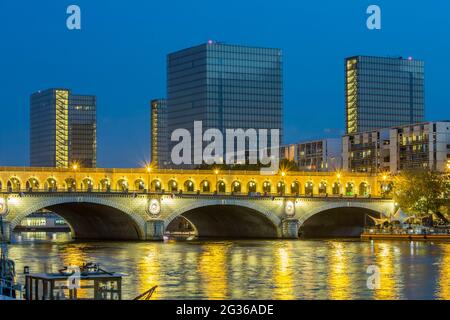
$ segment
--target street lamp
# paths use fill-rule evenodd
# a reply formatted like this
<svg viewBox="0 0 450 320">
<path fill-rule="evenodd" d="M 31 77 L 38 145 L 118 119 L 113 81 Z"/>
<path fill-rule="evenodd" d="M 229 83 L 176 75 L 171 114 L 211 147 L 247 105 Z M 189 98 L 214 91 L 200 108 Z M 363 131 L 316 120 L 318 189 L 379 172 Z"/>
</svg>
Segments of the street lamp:
<svg viewBox="0 0 450 320">
<path fill-rule="evenodd" d="M 78 165 L 77 163 L 73 163 L 72 168 L 74 172 L 74 176 L 75 192 L 77 188 L 76 172 L 78 169 Z"/>
<path fill-rule="evenodd" d="M 149 165 L 147 165 L 146 170 L 148 174 L 148 182 L 147 186 L 148 190 L 148 193 L 150 193 L 151 185 L 149 184 L 151 184 L 150 180 L 151 166 Z"/>
</svg>

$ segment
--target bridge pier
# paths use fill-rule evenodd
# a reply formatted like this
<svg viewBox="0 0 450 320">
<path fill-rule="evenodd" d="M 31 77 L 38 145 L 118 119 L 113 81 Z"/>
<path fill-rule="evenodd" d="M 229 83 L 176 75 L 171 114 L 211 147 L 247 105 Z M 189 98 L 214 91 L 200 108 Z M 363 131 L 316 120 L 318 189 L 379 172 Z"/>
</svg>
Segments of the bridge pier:
<svg viewBox="0 0 450 320">
<path fill-rule="evenodd" d="M 297 239 L 298 237 L 298 231 L 299 223 L 298 219 L 286 218 L 282 220 L 281 229 L 281 233 L 282 238 L 287 239 Z"/>
<path fill-rule="evenodd" d="M 161 241 L 163 240 L 164 232 L 164 221 L 162 220 L 147 220 L 145 226 L 145 240 Z"/>
</svg>

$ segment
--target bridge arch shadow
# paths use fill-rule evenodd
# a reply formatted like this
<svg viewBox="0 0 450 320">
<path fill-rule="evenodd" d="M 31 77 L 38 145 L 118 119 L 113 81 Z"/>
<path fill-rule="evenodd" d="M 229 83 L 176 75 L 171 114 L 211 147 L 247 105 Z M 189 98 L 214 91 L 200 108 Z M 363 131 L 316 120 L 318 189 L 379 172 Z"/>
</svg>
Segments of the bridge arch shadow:
<svg viewBox="0 0 450 320">
<path fill-rule="evenodd" d="M 248 238 L 253 238 L 270 239 L 279 237 L 279 218 L 267 212 L 264 212 L 252 206 L 216 203 L 218 204 L 213 204 L 189 207 L 180 212 L 174 214 L 165 222 L 166 230 L 171 230 L 172 225 L 177 217 L 182 217 L 191 223 L 198 237 L 205 238 L 243 239 Z"/>
<path fill-rule="evenodd" d="M 144 239 L 143 227 L 145 223 L 139 216 L 134 215 L 125 208 L 108 203 L 108 201 L 94 200 L 75 201 L 74 199 L 68 200 L 50 200 L 35 206 L 15 218 L 11 225 L 13 229 L 20 221 L 32 213 L 42 209 L 46 209 L 57 214 L 67 221 L 71 229 L 73 238 L 83 240 L 140 240 Z"/>
<path fill-rule="evenodd" d="M 299 236 L 302 238 L 332 238 L 355 237 L 359 237 L 361 234 L 365 226 L 369 226 L 374 225 L 373 221 L 369 216 L 377 218 L 381 217 L 381 213 L 371 208 L 355 206 L 347 206 L 341 207 L 327 208 L 321 211 L 311 214 L 304 218 L 299 228 Z"/>
</svg>

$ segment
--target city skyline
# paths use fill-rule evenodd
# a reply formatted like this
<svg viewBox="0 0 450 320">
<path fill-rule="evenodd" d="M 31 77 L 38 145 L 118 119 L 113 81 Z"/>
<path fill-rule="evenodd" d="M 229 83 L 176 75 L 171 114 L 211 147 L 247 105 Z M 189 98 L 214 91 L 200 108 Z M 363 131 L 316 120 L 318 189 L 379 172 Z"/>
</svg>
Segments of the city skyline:
<svg viewBox="0 0 450 320">
<path fill-rule="evenodd" d="M 82 30 L 71 33 L 64 27 L 64 6 L 59 7 L 46 3 L 21 9 L 25 15 L 41 14 L 49 20 L 46 24 L 39 24 L 33 31 L 11 22 L 12 17 L 2 17 L 0 25 L 6 32 L 6 42 L 15 49 L 4 53 L 1 66 L 4 71 L 0 77 L 2 108 L 2 115 L 8 119 L 0 129 L 0 147 L 12 151 L 0 155 L 0 165 L 28 165 L 28 133 L 27 97 L 32 92 L 51 87 L 69 87 L 78 92 L 86 92 L 98 96 L 98 167 L 134 167 L 146 160 L 149 154 L 149 114 L 148 101 L 154 97 L 165 97 L 165 55 L 170 52 L 201 43 L 211 39 L 255 46 L 281 47 L 285 56 L 284 109 L 285 144 L 314 138 L 339 137 L 344 131 L 344 77 L 343 62 L 345 57 L 359 54 L 387 56 L 411 56 L 427 63 L 426 90 L 426 109 L 425 120 L 444 120 L 450 118 L 449 99 L 445 92 L 449 63 L 445 57 L 449 50 L 449 42 L 435 40 L 440 36 L 430 37 L 431 31 L 445 29 L 449 22 L 440 19 L 450 5 L 441 3 L 431 8 L 408 7 L 405 12 L 401 5 L 379 1 L 385 12 L 403 12 L 405 16 L 385 15 L 382 31 L 371 32 L 365 28 L 365 5 L 327 3 L 330 10 L 320 10 L 317 5 L 299 5 L 290 1 L 283 8 L 297 9 L 304 20 L 296 22 L 293 14 L 285 13 L 289 17 L 280 26 L 274 25 L 271 38 L 264 36 L 273 29 L 264 28 L 262 33 L 252 29 L 235 35 L 236 27 L 227 30 L 226 17 L 223 22 L 207 18 L 214 26 L 213 31 L 197 32 L 195 37 L 190 37 L 187 31 L 176 36 L 173 28 L 161 33 L 145 26 L 144 15 L 137 14 L 136 9 L 126 9 L 126 13 L 139 15 L 133 24 L 124 15 L 122 27 L 113 25 L 113 32 L 108 32 L 98 23 L 119 16 L 119 8 L 112 4 L 105 5 L 103 12 L 95 5 L 80 1 L 84 19 Z M 44 34 L 62 36 L 58 39 L 65 50 L 64 58 L 54 55 L 52 44 L 41 46 L 32 59 L 21 65 L 17 49 L 26 49 L 36 41 L 30 38 L 39 31 Z M 118 50 L 105 57 L 99 53 L 83 53 L 82 49 L 91 48 L 97 39 L 102 39 L 105 45 L 103 49 L 114 48 Z M 117 40 L 125 41 L 128 34 L 137 30 L 141 33 L 150 32 L 153 36 L 140 42 L 135 37 L 125 43 L 124 49 L 119 50 Z M 315 36 L 306 34 L 301 27 L 317 21 L 307 17 L 309 11 L 318 21 Z M 260 27 L 263 22 L 262 17 L 270 12 L 269 7 L 262 5 L 259 17 L 248 20 Z M 336 21 L 329 18 L 337 12 L 343 17 L 352 16 L 351 22 L 344 19 L 336 25 L 333 32 L 328 30 Z M 429 14 L 420 15 L 425 22 L 410 27 L 407 22 L 424 11 Z M 236 17 L 240 22 L 245 23 L 244 13 L 251 9 L 246 3 Z M 205 4 L 199 15 L 207 16 L 212 6 Z M 184 8 L 180 2 L 174 14 L 181 17 Z M 345 34 L 354 36 L 359 40 L 349 44 Z M 285 28 L 298 25 L 297 33 Z M 16 41 L 23 35 L 28 43 Z M 126 129 L 127 134 L 123 135 L 118 128 Z M 15 4 L 1 4 L 7 9 Z M 62 16 L 58 18 L 57 14 L 62 7 Z M 276 8 L 275 14 L 281 14 L 280 8 Z M 44 65 L 48 70 L 47 74 L 42 72 Z M 387 45 L 379 46 L 380 41 L 384 41 Z M 165 9 L 161 3 L 156 9 Z M 318 34 L 324 41 L 317 41 Z M 406 36 L 397 37 L 407 31 Z M 292 35 L 302 36 L 299 40 Z"/>
</svg>

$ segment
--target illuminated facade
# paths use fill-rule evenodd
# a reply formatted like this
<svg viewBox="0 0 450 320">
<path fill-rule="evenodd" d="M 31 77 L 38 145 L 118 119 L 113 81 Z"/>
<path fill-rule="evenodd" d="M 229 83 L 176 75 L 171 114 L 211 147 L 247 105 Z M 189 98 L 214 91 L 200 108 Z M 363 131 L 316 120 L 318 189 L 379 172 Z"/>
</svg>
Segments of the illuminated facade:
<svg viewBox="0 0 450 320">
<path fill-rule="evenodd" d="M 295 162 L 297 165 L 300 171 L 335 171 L 340 170 L 342 165 L 341 148 L 341 139 L 330 139 L 324 139 L 301 142 L 300 143 L 283 146 L 280 153 L 282 159 L 287 159 Z"/>
<path fill-rule="evenodd" d="M 282 82 L 282 52 L 278 49 L 250 47 L 211 42 L 183 50 L 168 55 L 167 79 L 169 134 L 176 129 L 183 128 L 189 130 L 193 137 L 193 127 L 194 121 L 202 121 L 203 129 L 217 128 L 224 134 L 226 129 L 280 129 L 280 144 L 282 140 L 283 93 Z"/>
<path fill-rule="evenodd" d="M 77 163 L 79 166 L 88 168 L 96 166 L 96 100 L 95 96 L 80 95 L 74 95 L 67 89 L 50 89 L 37 92 L 31 95 L 30 100 L 30 160 L 31 166 L 38 166 L 64 168 L 69 167 L 72 162 Z"/>
<path fill-rule="evenodd" d="M 398 58 L 356 56 L 345 59 L 346 83 L 346 134 L 352 134 L 358 132 L 363 132 L 400 125 L 415 123 L 424 121 L 424 62 L 419 60 Z"/>
<path fill-rule="evenodd" d="M 441 121 L 437 122 L 431 122 L 419 123 L 411 125 L 395 127 L 390 129 L 391 142 L 391 164 L 390 168 L 393 173 L 407 169 L 420 168 L 428 168 L 434 171 L 446 172 L 447 168 L 447 162 L 450 158 L 450 121 Z"/>
<path fill-rule="evenodd" d="M 379 184 L 381 177 L 364 173 L 308 172 L 288 171 L 273 175 L 261 175 L 259 171 L 238 171 L 240 170 L 214 172 L 209 170 L 186 170 L 158 169 L 148 172 L 145 168 L 127 169 L 122 168 L 108 169 L 97 169 L 83 168 L 77 170 L 69 169 L 13 167 L 0 167 L 0 192 L 17 192 L 30 190 L 52 192 L 86 192 L 93 193 L 98 192 L 105 193 L 116 192 L 123 193 L 132 192 L 143 193 L 147 191 L 166 194 L 178 193 L 198 195 L 196 193 L 211 195 L 215 193 L 233 195 L 263 194 L 274 195 L 304 195 L 308 196 L 329 194 L 331 196 L 338 196 L 342 193 L 344 187 L 352 190 L 350 196 L 356 194 L 359 187 L 366 185 L 373 197 L 380 195 Z"/>
<path fill-rule="evenodd" d="M 390 170 L 390 134 L 389 129 L 381 129 L 377 130 L 344 135 L 342 143 L 343 157 L 343 167 L 344 171 L 374 173 L 388 171 Z"/>
<path fill-rule="evenodd" d="M 167 116 L 167 101 L 163 99 L 156 99 L 151 101 L 151 135 L 150 139 L 151 143 L 151 162 L 159 168 L 164 168 L 168 165 L 169 161 L 169 140 Z"/>
<path fill-rule="evenodd" d="M 345 135 L 343 138 L 343 167 L 345 171 L 374 173 L 387 172 L 396 173 L 403 170 L 418 168 L 428 168 L 433 171 L 446 172 L 447 168 L 447 164 L 450 159 L 450 121 L 439 121 L 437 122 L 425 122 L 408 125 L 398 126 L 360 133 Z"/>
<path fill-rule="evenodd" d="M 28 216 L 20 222 L 20 227 L 25 228 L 57 228 L 64 227 L 68 228 L 67 222 L 56 214 L 42 210 L 45 212 L 40 212 L 34 213 Z"/>
</svg>

